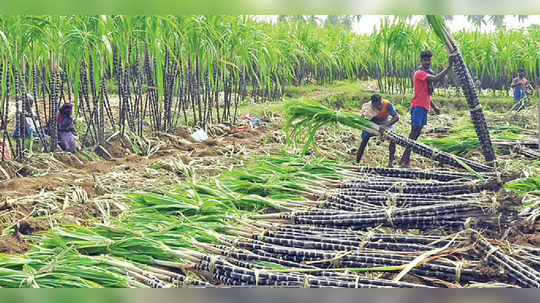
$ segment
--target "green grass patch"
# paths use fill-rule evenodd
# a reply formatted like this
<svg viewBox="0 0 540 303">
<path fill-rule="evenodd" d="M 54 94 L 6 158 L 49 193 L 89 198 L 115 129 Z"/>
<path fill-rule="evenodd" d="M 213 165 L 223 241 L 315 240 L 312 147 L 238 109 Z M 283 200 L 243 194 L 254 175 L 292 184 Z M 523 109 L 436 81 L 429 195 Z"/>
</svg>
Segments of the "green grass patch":
<svg viewBox="0 0 540 303">
<path fill-rule="evenodd" d="M 514 180 L 505 184 L 504 188 L 522 195 L 528 193 L 533 193 L 540 194 L 540 177 L 536 176 L 538 177 L 533 177 L 529 178 L 521 179 Z"/>
<path fill-rule="evenodd" d="M 390 100 L 395 105 L 401 105 L 400 115 L 406 113 L 410 107 L 413 94 L 392 94 L 368 91 L 364 90 L 366 86 L 367 81 L 338 81 L 331 84 L 323 85 L 309 85 L 294 87 L 286 87 L 285 92 L 285 97 L 292 98 L 305 98 L 315 100 L 326 106 L 335 108 L 356 109 L 360 110 L 361 104 L 369 100 L 372 94 L 377 93 L 381 94 L 383 98 Z M 507 97 L 502 96 L 488 96 L 480 95 L 480 102 L 486 110 L 508 111 L 513 104 L 513 100 L 511 96 Z M 464 96 L 443 96 L 435 95 L 432 100 L 444 110 L 451 108 L 458 110 L 468 110 L 467 102 Z"/>
</svg>

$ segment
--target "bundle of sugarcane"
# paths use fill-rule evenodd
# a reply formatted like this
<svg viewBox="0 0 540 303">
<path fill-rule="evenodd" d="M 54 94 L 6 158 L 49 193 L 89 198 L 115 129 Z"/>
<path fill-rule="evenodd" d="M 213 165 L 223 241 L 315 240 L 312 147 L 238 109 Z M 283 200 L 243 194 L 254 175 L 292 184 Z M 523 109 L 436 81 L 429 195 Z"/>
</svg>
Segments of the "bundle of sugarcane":
<svg viewBox="0 0 540 303">
<path fill-rule="evenodd" d="M 325 125 L 338 122 L 353 128 L 364 130 L 374 134 L 379 135 L 379 126 L 353 113 L 344 113 L 328 109 L 314 102 L 298 101 L 290 101 L 285 106 L 289 118 L 285 127 L 286 132 L 290 128 L 293 122 L 298 119 L 303 119 L 295 124 L 290 138 L 295 141 L 303 137 L 302 127 L 308 127 L 308 139 L 302 153 L 305 154 L 312 143 L 313 143 L 315 134 L 319 128 Z M 384 136 L 395 142 L 395 143 L 423 156 L 441 163 L 461 168 L 469 168 L 479 172 L 484 172 L 493 171 L 493 168 L 432 148 L 419 142 L 405 137 L 393 131 L 388 130 L 384 132 Z"/>
<path fill-rule="evenodd" d="M 522 262 L 524 262 L 532 267 L 536 270 L 540 270 L 540 248 L 522 245 L 516 244 L 512 244 L 511 249 L 519 250 L 521 254 L 517 254 L 513 255 L 513 257 L 518 259 Z"/>
<path fill-rule="evenodd" d="M 390 203 L 399 207 L 410 206 L 433 205 L 474 200 L 483 200 L 479 192 L 485 190 L 500 188 L 500 180 L 491 174 L 483 174 L 485 181 L 478 180 L 476 175 L 465 173 L 426 171 L 396 168 L 383 168 L 348 166 L 342 166 L 328 159 L 311 161 L 302 158 L 283 156 L 263 157 L 240 171 L 226 172 L 220 177 L 219 184 L 236 193 L 260 196 L 257 199 L 269 199 L 273 204 L 266 205 L 278 210 L 297 206 L 340 209 L 350 211 L 357 211 L 361 209 L 382 210 L 382 205 Z M 218 198 L 230 196 L 227 192 L 213 196 Z M 354 173 L 347 169 L 356 169 L 363 173 Z M 345 177 L 350 177 L 350 181 L 340 181 Z M 337 187 L 347 189 L 336 192 Z M 418 180 L 429 179 L 434 181 Z M 440 178 L 444 181 L 435 181 Z M 307 198 L 313 200 L 301 200 Z"/>
<path fill-rule="evenodd" d="M 331 186 L 350 189 L 363 189 L 404 193 L 417 193 L 426 194 L 437 193 L 439 194 L 451 192 L 458 195 L 458 191 L 463 191 L 460 193 L 476 193 L 485 190 L 498 190 L 502 185 L 496 181 L 486 181 L 482 182 L 476 181 L 458 182 L 446 181 L 433 181 L 411 180 L 402 179 L 398 178 L 394 179 L 384 178 L 377 178 L 367 177 L 369 178 L 358 179 L 354 179 L 343 182 L 332 182 Z"/>
<path fill-rule="evenodd" d="M 512 150 L 513 152 L 526 156 L 526 157 L 538 160 L 540 160 L 540 152 L 539 150 L 535 150 L 528 148 L 524 147 L 523 145 L 517 144 L 512 148 Z"/>
<path fill-rule="evenodd" d="M 390 227 L 429 230 L 443 227 L 448 230 L 460 230 L 471 224 L 472 218 L 481 218 L 486 221 L 493 221 L 494 217 L 484 212 L 483 205 L 476 202 L 456 202 L 450 203 L 402 208 L 392 207 L 382 208 L 357 212 L 327 209 L 315 211 L 303 211 L 284 213 L 274 213 L 262 215 L 254 215 L 253 218 L 262 219 L 279 222 L 291 222 L 295 224 L 314 225 L 312 226 L 335 228 L 350 228 L 354 230 L 363 230 L 369 227 L 373 227 L 381 225 Z M 491 205 L 485 205 L 486 208 Z"/>
<path fill-rule="evenodd" d="M 311 227 L 311 230 L 294 229 L 295 225 L 275 225 L 271 228 L 256 228 L 252 226 L 258 223 L 253 221 L 247 229 L 228 229 L 226 232 L 250 239 L 240 239 L 236 242 L 260 243 L 262 242 L 281 246 L 333 251 L 348 250 L 357 251 L 359 254 L 361 249 L 367 253 L 376 251 L 380 252 L 384 251 L 389 252 L 423 252 L 446 246 L 451 241 L 442 237 L 377 233 L 327 228 L 329 229 L 319 230 L 315 227 Z M 459 237 L 459 242 L 468 243 L 468 237 Z"/>
<path fill-rule="evenodd" d="M 227 260 L 255 261 L 261 263 L 290 268 L 281 272 L 304 272 L 319 276 L 346 279 L 346 276 L 337 276 L 338 270 L 356 268 L 358 272 L 379 271 L 390 272 L 403 269 L 415 260 L 419 260 L 421 255 L 436 256 L 424 260 L 411 267 L 411 273 L 442 279 L 447 281 L 490 280 L 494 276 L 489 276 L 474 267 L 473 262 L 456 270 L 456 263 L 443 258 L 448 254 L 459 254 L 462 258 L 470 260 L 474 255 L 468 253 L 468 248 L 462 249 L 469 242 L 467 238 L 458 236 L 450 237 L 413 236 L 388 234 L 364 233 L 344 229 L 326 228 L 302 225 L 266 225 L 260 221 L 250 222 L 249 228 L 236 232 L 240 237 L 219 237 L 224 246 L 196 245 L 211 252 L 227 256 Z M 320 273 L 313 269 L 319 267 Z M 229 233 L 236 233 L 233 229 Z"/>
<path fill-rule="evenodd" d="M 388 177 L 395 177 L 405 179 L 422 179 L 429 180 L 448 181 L 460 179 L 463 180 L 474 180 L 479 178 L 476 174 L 448 171 L 424 170 L 409 168 L 394 168 L 380 167 L 358 166 L 343 166 L 343 167 L 357 172 L 361 174 L 370 174 Z M 494 176 L 490 173 L 482 173 L 481 175 L 486 179 Z"/>
<path fill-rule="evenodd" d="M 478 235 L 478 242 L 481 249 L 479 253 L 481 253 L 481 257 L 488 260 L 489 263 L 499 267 L 503 270 L 518 283 L 523 287 L 540 288 L 540 272 L 519 261 L 500 250 L 500 248 L 493 245 L 485 239 Z"/>
<path fill-rule="evenodd" d="M 224 242 L 228 246 L 212 245 L 207 245 L 203 243 L 197 243 L 198 247 L 209 252 L 225 255 L 226 259 L 189 250 L 178 250 L 174 252 L 179 257 L 196 263 L 186 269 L 201 273 L 212 281 L 229 285 L 246 285 L 290 286 L 316 288 L 325 287 L 358 288 L 421 287 L 427 287 L 422 285 L 404 282 L 396 282 L 378 278 L 369 278 L 344 272 L 349 271 L 367 272 L 369 271 L 396 270 L 400 268 L 389 266 L 377 269 L 359 268 L 341 268 L 334 272 L 330 269 L 323 268 L 302 264 L 296 261 L 290 261 L 270 256 L 263 252 L 253 252 L 245 249 L 232 251 L 230 245 L 232 241 L 224 238 Z"/>
<path fill-rule="evenodd" d="M 55 229 L 55 236 L 46 240 L 42 249 L 48 249 L 53 243 L 62 243 L 66 245 L 72 245 L 78 250 L 83 250 L 90 260 L 99 260 L 106 265 L 109 271 L 119 273 L 135 280 L 130 280 L 133 285 L 139 287 L 167 287 L 169 283 L 177 281 L 187 283 L 186 277 L 164 269 L 159 269 L 152 266 L 136 266 L 134 262 L 142 262 L 146 264 L 164 266 L 171 268 L 181 268 L 201 275 L 213 283 L 223 283 L 231 285 L 283 285 L 283 282 L 294 282 L 289 285 L 305 286 L 304 280 L 310 279 L 309 287 L 346 287 L 350 288 L 361 287 L 423 287 L 423 285 L 369 278 L 347 274 L 333 273 L 323 268 L 310 266 L 292 267 L 293 262 L 286 263 L 291 267 L 284 267 L 284 262 L 278 263 L 284 272 L 271 272 L 277 268 L 271 265 L 273 260 L 263 256 L 257 258 L 255 254 L 249 254 L 255 257 L 247 259 L 237 256 L 246 254 L 240 251 L 227 257 L 228 261 L 220 260 L 213 256 L 203 254 L 187 248 L 178 247 L 171 249 L 156 239 L 156 233 L 149 230 L 147 222 L 139 222 L 139 218 L 127 223 L 128 227 L 120 225 L 105 225 L 101 224 L 94 226 L 90 229 L 74 226 L 69 229 Z M 170 238 L 175 234 L 184 235 L 187 230 L 174 231 L 171 227 L 159 233 Z M 105 252 L 132 261 L 119 261 L 110 257 L 104 258 L 95 258 L 91 256 L 101 254 Z M 176 219 L 169 218 L 165 220 L 178 221 L 172 226 L 183 229 L 194 223 L 181 223 Z M 199 248 L 206 247 L 214 247 L 195 240 L 194 245 Z M 226 243 L 234 242 L 230 236 L 217 236 Z M 386 269 L 394 270 L 403 269 L 408 261 L 402 261 L 400 266 Z M 156 229 L 163 229 L 163 224 L 154 222 Z M 191 241 L 187 238 L 176 238 L 176 242 Z M 192 261 L 196 263 L 189 265 L 177 259 Z M 66 276 L 79 277 L 76 273 L 70 273 Z M 208 285 L 201 281 L 197 281 L 199 285 Z M 309 271 L 302 274 L 302 269 Z M 313 275 L 307 275 L 313 271 Z M 144 238 L 139 237 L 144 234 Z"/>
<path fill-rule="evenodd" d="M 450 203 L 465 202 L 468 200 L 476 199 L 481 200 L 482 196 L 479 194 L 463 194 L 450 196 L 446 195 L 428 194 L 414 194 L 392 193 L 381 191 L 348 191 L 336 194 L 332 193 L 326 193 L 325 196 L 327 200 L 319 201 L 318 206 L 321 208 L 331 208 L 357 212 L 367 209 L 381 209 L 383 205 L 394 205 L 398 207 L 425 206 L 446 204 Z M 314 203 L 310 201 L 306 201 L 305 204 Z"/>
<path fill-rule="evenodd" d="M 474 125 L 477 135 L 479 139 L 484 156 L 488 165 L 492 166 L 495 164 L 496 158 L 492 144 L 488 128 L 475 86 L 471 76 L 455 42 L 446 26 L 444 21 L 441 16 L 435 15 L 428 15 L 427 18 L 435 33 L 444 43 L 448 51 L 454 58 L 456 74 L 465 95 L 471 115 L 471 119 Z"/>
</svg>

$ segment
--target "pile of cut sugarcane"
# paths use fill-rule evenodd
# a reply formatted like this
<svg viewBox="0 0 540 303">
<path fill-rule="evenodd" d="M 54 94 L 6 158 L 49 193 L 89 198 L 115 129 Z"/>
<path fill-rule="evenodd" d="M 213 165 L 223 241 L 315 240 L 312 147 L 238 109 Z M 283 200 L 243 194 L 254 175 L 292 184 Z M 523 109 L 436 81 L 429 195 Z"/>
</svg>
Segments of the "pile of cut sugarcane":
<svg viewBox="0 0 540 303">
<path fill-rule="evenodd" d="M 491 173 L 475 174 L 453 172 L 344 166 L 326 159 L 309 159 L 292 156 L 263 157 L 240 170 L 225 173 L 218 179 L 204 181 L 192 179 L 175 190 L 158 193 L 130 193 L 133 202 L 131 211 L 106 223 L 96 223 L 89 227 L 70 225 L 55 226 L 44 235 L 34 235 L 36 247 L 23 256 L 0 255 L 0 287 L 173 287 L 229 285 L 241 286 L 378 288 L 395 287 L 536 287 L 540 285 L 540 251 L 532 247 L 501 244 L 492 238 L 497 235 L 483 228 L 497 226 L 508 229 L 508 224 L 497 212 L 497 204 L 493 202 L 492 193 L 501 186 L 497 175 Z"/>
</svg>

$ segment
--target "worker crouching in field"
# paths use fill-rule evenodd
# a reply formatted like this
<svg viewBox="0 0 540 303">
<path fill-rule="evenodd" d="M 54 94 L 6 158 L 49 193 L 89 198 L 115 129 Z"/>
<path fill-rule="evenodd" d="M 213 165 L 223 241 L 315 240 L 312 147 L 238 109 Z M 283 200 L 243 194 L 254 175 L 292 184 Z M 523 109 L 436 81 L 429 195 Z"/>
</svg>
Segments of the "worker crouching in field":
<svg viewBox="0 0 540 303">
<path fill-rule="evenodd" d="M 366 103 L 362 107 L 362 116 L 363 116 L 369 119 L 374 123 L 380 126 L 379 132 L 382 134 L 387 129 L 393 129 L 392 125 L 399 121 L 399 116 L 390 101 L 382 98 L 378 93 L 371 96 L 371 101 Z M 356 162 L 359 163 L 362 157 L 369 140 L 374 135 L 368 132 L 364 131 L 362 133 L 362 140 L 357 155 Z M 390 141 L 389 149 L 390 153 L 388 166 L 392 168 L 396 149 L 396 144 L 392 141 Z M 392 119 L 388 118 L 392 115 Z"/>
<path fill-rule="evenodd" d="M 74 130 L 74 121 L 72 116 L 73 106 L 71 103 L 65 103 L 60 107 L 57 119 L 57 123 L 58 139 L 59 145 L 63 151 L 77 152 L 77 144 L 73 134 Z"/>
</svg>

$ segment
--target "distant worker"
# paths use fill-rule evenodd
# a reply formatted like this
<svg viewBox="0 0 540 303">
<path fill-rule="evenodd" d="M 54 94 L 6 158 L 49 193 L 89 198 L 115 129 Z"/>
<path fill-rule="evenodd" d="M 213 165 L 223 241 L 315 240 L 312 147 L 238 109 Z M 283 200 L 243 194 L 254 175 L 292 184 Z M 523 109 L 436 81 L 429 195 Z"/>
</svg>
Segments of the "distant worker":
<svg viewBox="0 0 540 303">
<path fill-rule="evenodd" d="M 394 124 L 399 121 L 399 116 L 390 101 L 382 98 L 380 94 L 375 94 L 370 97 L 370 102 L 365 103 L 362 107 L 362 116 L 366 117 L 376 124 L 380 126 L 379 132 L 382 134 L 388 129 L 393 129 Z M 357 154 L 356 163 L 359 163 L 362 157 L 369 140 L 374 135 L 368 132 L 364 131 L 362 133 L 362 140 Z M 389 149 L 390 154 L 388 167 L 393 167 L 393 163 L 396 149 L 396 143 L 390 140 Z M 392 119 L 388 118 L 392 115 Z"/>
<path fill-rule="evenodd" d="M 72 116 L 73 106 L 71 103 L 64 103 L 59 109 L 59 113 L 55 122 L 52 118 L 49 122 L 46 129 L 48 134 L 52 135 L 50 127 L 52 123 L 57 123 L 58 143 L 60 147 L 63 151 L 68 151 L 73 153 L 77 152 L 77 144 L 73 134 L 75 130 L 74 125 L 74 120 Z"/>
<path fill-rule="evenodd" d="M 27 100 L 26 104 L 23 103 L 22 105 L 24 117 L 24 121 L 20 121 L 26 125 L 22 138 L 26 138 L 30 136 L 34 137 L 36 139 L 40 134 L 39 132 L 41 127 L 38 116 L 32 107 L 34 103 L 34 97 L 30 94 L 26 93 Z M 13 134 L 13 138 L 18 138 L 20 130 L 16 129 Z M 23 96 L 16 96 L 17 99 L 22 101 L 24 100 Z M 42 133 L 41 136 L 45 136 Z"/>
<path fill-rule="evenodd" d="M 523 77 L 525 76 L 525 72 L 524 68 L 519 68 L 518 71 L 518 77 L 517 77 L 513 79 L 511 84 L 511 88 L 514 88 L 514 104 L 518 103 L 521 100 L 526 97 L 527 97 L 528 93 L 527 94 L 528 91 L 530 96 L 534 93 L 534 89 L 527 80 L 527 79 Z M 523 106 L 527 106 L 526 102 L 524 102 Z"/>
<path fill-rule="evenodd" d="M 58 140 L 59 144 L 63 151 L 77 152 L 77 145 L 73 133 L 75 131 L 74 126 L 74 120 L 72 115 L 73 107 L 72 103 L 65 103 L 60 107 L 58 117 Z"/>
<path fill-rule="evenodd" d="M 415 140 L 420 136 L 423 126 L 427 125 L 428 112 L 432 109 L 436 114 L 440 114 L 441 111 L 432 100 L 432 96 L 434 91 L 434 82 L 437 82 L 443 79 L 452 67 L 454 62 L 453 57 L 449 57 L 449 62 L 447 67 L 436 76 L 431 69 L 433 53 L 427 49 L 420 54 L 421 64 L 416 70 L 413 77 L 414 83 L 414 96 L 411 102 L 411 130 L 409 138 Z M 410 149 L 406 149 L 400 162 L 400 167 L 410 167 Z"/>
</svg>

